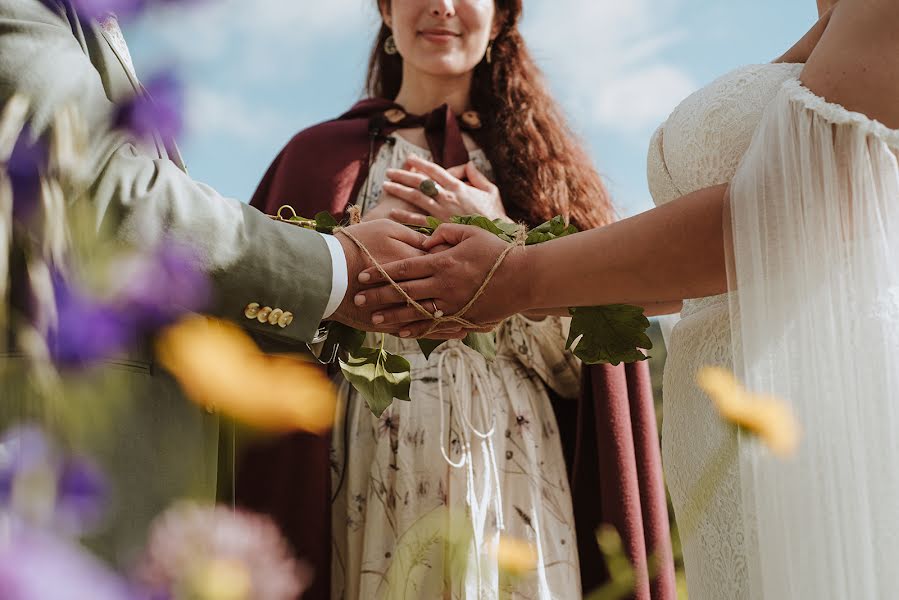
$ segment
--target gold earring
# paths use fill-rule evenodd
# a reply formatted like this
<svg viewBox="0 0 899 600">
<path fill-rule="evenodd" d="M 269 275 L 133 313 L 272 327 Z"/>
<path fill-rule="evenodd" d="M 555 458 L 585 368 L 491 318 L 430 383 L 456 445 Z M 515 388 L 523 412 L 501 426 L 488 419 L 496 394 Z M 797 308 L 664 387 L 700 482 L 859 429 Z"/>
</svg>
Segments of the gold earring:
<svg viewBox="0 0 899 600">
<path fill-rule="evenodd" d="M 398 51 L 393 35 L 391 34 L 385 39 L 384 44 L 384 52 L 388 55 L 397 55 Z"/>
<path fill-rule="evenodd" d="M 485 57 L 487 63 L 490 64 L 492 63 L 492 51 L 494 42 L 492 39 L 488 44 Z"/>
</svg>

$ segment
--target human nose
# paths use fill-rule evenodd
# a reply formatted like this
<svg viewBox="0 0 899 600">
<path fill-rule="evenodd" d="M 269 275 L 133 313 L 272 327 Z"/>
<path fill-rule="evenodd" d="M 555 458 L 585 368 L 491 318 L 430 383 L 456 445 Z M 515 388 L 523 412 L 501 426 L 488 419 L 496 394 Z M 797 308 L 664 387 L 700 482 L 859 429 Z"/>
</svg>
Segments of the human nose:
<svg viewBox="0 0 899 600">
<path fill-rule="evenodd" d="M 440 0 L 438 1 L 433 1 L 430 10 L 432 16 L 440 18 L 450 18 L 455 16 L 455 8 L 453 0 Z"/>
</svg>

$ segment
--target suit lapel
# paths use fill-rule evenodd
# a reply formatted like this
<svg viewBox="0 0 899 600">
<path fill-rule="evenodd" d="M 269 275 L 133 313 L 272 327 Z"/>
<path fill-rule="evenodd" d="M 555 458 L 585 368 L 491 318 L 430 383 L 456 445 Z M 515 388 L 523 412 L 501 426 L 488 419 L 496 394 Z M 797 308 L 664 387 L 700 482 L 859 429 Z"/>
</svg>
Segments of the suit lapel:
<svg viewBox="0 0 899 600">
<path fill-rule="evenodd" d="M 126 48 L 120 48 L 120 44 L 113 37 L 106 26 L 101 25 L 97 27 L 100 31 L 107 44 L 118 60 L 121 67 L 125 72 L 132 86 L 135 93 L 152 99 L 140 82 L 134 69 L 130 56 L 125 56 Z M 154 141 L 157 147 L 157 151 L 160 157 L 166 157 L 183 171 L 187 172 L 187 169 L 177 145 L 174 140 L 165 140 L 154 134 Z"/>
</svg>

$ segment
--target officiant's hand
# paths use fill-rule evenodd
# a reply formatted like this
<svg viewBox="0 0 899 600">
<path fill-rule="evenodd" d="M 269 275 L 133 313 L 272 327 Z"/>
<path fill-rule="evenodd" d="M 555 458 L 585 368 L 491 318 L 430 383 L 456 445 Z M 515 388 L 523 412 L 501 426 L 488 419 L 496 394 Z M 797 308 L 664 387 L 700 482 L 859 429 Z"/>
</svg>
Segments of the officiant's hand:
<svg viewBox="0 0 899 600">
<path fill-rule="evenodd" d="M 384 303 L 373 301 L 358 307 L 353 301 L 362 289 L 359 280 L 359 273 L 372 266 L 371 262 L 354 242 L 345 234 L 338 232 L 336 236 L 344 251 L 347 263 L 349 284 L 345 297 L 332 319 L 358 329 L 396 334 L 404 327 L 400 324 L 378 324 L 373 322 L 372 313 L 379 310 L 396 310 L 405 305 L 405 300 L 401 298 Z M 426 255 L 423 246 L 428 237 L 387 219 L 381 219 L 352 226 L 348 229 L 369 251 L 379 264 L 387 264 L 416 257 L 420 258 Z M 458 327 L 452 326 L 440 330 L 429 337 L 448 339 L 464 337 L 465 333 Z"/>
<path fill-rule="evenodd" d="M 501 254 L 509 245 L 493 234 L 475 227 L 449 224 L 444 224 L 431 236 L 426 238 L 421 247 L 427 250 L 441 249 L 426 256 L 413 256 L 383 266 L 385 270 L 411 298 L 430 306 L 431 300 L 445 315 L 452 315 L 460 310 L 474 297 Z M 530 294 L 524 248 L 515 248 L 507 256 L 492 278 L 479 299 L 464 316 L 466 320 L 489 327 L 516 313 L 528 309 Z M 401 337 L 418 337 L 431 326 L 431 321 L 421 321 L 421 315 L 413 307 L 401 306 L 404 297 L 392 287 L 383 285 L 386 280 L 377 269 L 366 269 L 360 273 L 359 282 L 371 288 L 360 292 L 356 299 L 357 305 L 371 311 L 373 325 L 398 328 Z"/>
<path fill-rule="evenodd" d="M 455 167 L 447 169 L 413 154 L 408 157 L 403 169 L 387 169 L 387 180 L 383 185 L 384 192 L 410 206 L 416 211 L 435 217 L 443 221 L 449 221 L 453 216 L 479 214 L 492 219 L 507 218 L 498 188 L 471 162 Z M 429 197 L 420 191 L 419 187 L 427 178 L 432 180 L 438 185 L 438 193 L 436 197 Z M 420 224 L 420 218 L 412 224 Z"/>
</svg>

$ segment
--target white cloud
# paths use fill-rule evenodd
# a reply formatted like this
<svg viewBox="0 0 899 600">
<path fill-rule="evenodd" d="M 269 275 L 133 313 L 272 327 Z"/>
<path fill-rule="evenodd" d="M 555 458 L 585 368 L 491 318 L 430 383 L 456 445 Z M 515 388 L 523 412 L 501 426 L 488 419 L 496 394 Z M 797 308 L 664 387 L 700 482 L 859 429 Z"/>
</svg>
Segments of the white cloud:
<svg viewBox="0 0 899 600">
<path fill-rule="evenodd" d="M 145 26 L 153 29 L 173 54 L 194 65 L 219 64 L 222 56 L 237 48 L 238 62 L 232 66 L 238 74 L 252 77 L 259 74 L 261 68 L 273 64 L 274 55 L 283 66 L 286 57 L 299 57 L 315 49 L 324 39 L 338 40 L 343 37 L 373 31 L 372 26 L 378 19 L 373 0 L 205 0 L 192 9 L 177 5 L 173 8 L 157 10 L 149 16 Z"/>
<path fill-rule="evenodd" d="M 680 101 L 698 86 L 684 70 L 666 60 L 665 51 L 686 35 L 674 26 L 680 0 L 554 0 L 527 4 L 523 28 L 530 47 L 550 78 L 555 89 L 577 122 L 589 127 L 597 127 L 623 132 L 642 131 L 661 122 Z"/>
<path fill-rule="evenodd" d="M 226 135 L 245 142 L 262 141 L 273 138 L 283 137 L 286 133 L 296 128 L 297 120 L 295 116 L 283 114 L 253 104 L 236 95 L 223 93 L 212 89 L 199 86 L 191 86 L 188 90 L 186 102 L 186 117 L 191 134 L 199 136 L 214 135 Z"/>
</svg>

